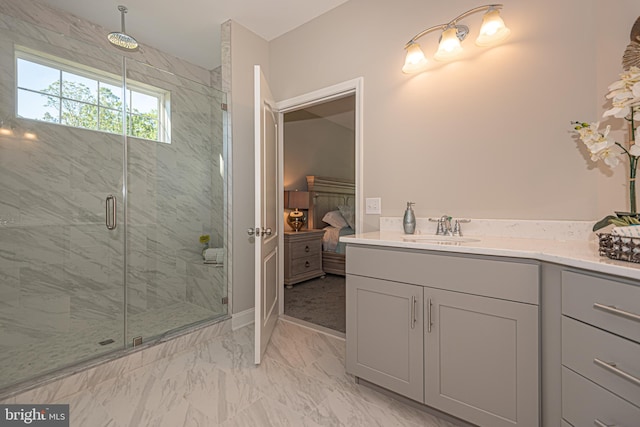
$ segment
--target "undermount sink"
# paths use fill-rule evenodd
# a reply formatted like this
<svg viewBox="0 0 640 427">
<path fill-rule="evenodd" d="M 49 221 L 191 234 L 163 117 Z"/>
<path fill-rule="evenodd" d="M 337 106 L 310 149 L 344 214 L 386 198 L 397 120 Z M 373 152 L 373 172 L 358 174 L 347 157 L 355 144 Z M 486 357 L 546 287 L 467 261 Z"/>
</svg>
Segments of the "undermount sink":
<svg viewBox="0 0 640 427">
<path fill-rule="evenodd" d="M 419 242 L 439 244 L 456 244 L 465 243 L 477 242 L 481 241 L 478 239 L 460 236 L 433 235 L 409 235 L 407 236 L 403 236 L 403 240 L 409 242 Z"/>
</svg>

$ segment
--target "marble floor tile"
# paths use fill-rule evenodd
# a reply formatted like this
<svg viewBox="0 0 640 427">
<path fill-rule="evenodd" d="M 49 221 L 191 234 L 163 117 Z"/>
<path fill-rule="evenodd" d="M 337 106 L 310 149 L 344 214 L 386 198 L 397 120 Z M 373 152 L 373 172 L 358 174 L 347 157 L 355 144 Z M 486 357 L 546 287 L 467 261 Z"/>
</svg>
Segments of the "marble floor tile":
<svg viewBox="0 0 640 427">
<path fill-rule="evenodd" d="M 142 366 L 125 375 L 96 384 L 81 392 L 57 400 L 50 403 L 70 403 L 71 427 L 143 427 L 147 426 L 170 427 L 281 427 L 358 426 L 456 427 L 455 425 L 363 385 L 356 384 L 353 377 L 344 372 L 344 340 L 280 320 L 260 366 L 253 365 L 253 327 L 245 327 L 214 338 L 184 351 Z"/>
</svg>

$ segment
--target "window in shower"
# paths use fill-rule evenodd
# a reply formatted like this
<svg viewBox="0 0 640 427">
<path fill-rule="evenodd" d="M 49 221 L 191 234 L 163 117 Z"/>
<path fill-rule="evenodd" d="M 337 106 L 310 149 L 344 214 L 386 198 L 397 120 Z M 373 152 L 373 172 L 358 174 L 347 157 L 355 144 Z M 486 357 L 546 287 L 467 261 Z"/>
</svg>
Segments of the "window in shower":
<svg viewBox="0 0 640 427">
<path fill-rule="evenodd" d="M 32 53 L 16 50 L 17 68 L 17 117 L 32 119 L 75 127 L 120 134 L 123 126 L 123 99 L 122 80 L 101 71 L 47 56 L 39 56 Z M 170 143 L 169 120 L 169 93 L 163 89 L 128 80 L 125 94 L 127 135 L 138 138 Z"/>
</svg>

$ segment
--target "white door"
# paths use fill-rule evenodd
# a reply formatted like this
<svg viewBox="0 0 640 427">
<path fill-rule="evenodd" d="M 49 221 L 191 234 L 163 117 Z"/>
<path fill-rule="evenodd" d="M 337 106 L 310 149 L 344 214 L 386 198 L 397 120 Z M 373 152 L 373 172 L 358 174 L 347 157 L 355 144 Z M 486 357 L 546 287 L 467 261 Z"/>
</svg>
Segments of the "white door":
<svg viewBox="0 0 640 427">
<path fill-rule="evenodd" d="M 260 363 L 276 323 L 279 306 L 279 250 L 278 243 L 280 231 L 278 214 L 280 191 L 278 191 L 278 137 L 275 107 L 268 85 L 260 68 L 257 64 L 254 69 L 254 81 L 255 157 L 255 229 L 252 230 L 255 237 L 255 364 Z"/>
</svg>

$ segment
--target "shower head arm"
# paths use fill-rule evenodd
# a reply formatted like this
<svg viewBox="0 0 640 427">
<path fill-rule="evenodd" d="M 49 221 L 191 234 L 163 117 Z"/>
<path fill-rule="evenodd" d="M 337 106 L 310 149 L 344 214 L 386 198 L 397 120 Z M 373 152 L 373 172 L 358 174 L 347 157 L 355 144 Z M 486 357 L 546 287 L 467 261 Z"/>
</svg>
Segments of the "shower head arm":
<svg viewBox="0 0 640 427">
<path fill-rule="evenodd" d="M 120 5 L 119 7 L 118 5 L 118 9 L 121 13 L 121 32 L 125 34 L 126 34 L 125 25 L 125 14 L 127 13 L 128 9 L 124 6 Z"/>
</svg>

